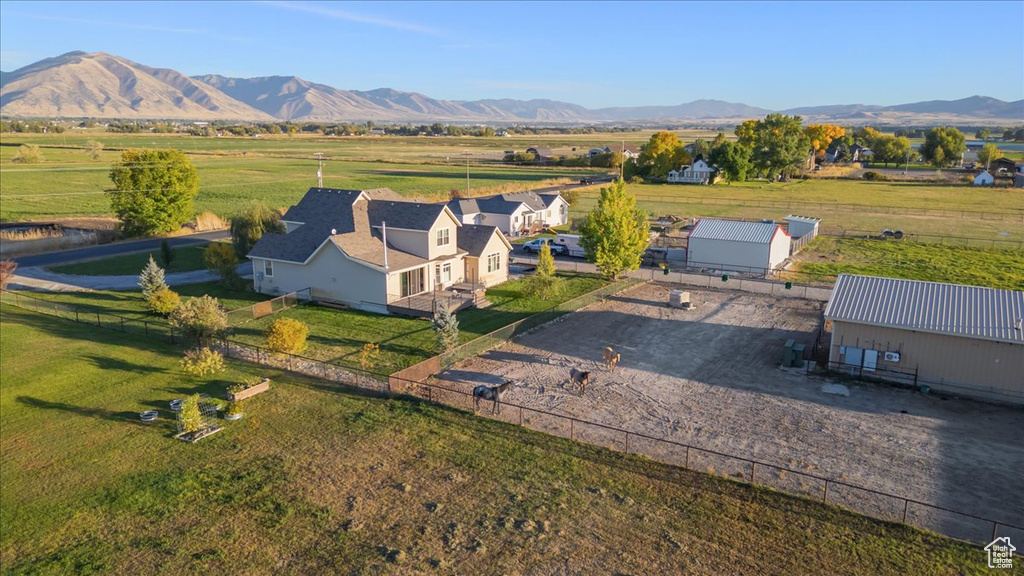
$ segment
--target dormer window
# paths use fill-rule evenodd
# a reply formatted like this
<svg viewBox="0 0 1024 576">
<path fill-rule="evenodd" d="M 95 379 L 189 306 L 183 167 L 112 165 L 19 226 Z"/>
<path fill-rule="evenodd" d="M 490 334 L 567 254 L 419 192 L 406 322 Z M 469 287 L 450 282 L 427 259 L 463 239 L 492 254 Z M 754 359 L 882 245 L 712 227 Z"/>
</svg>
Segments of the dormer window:
<svg viewBox="0 0 1024 576">
<path fill-rule="evenodd" d="M 450 228 L 443 228 L 438 230 L 437 231 L 436 236 L 437 242 L 436 246 L 446 246 L 450 244 Z"/>
</svg>

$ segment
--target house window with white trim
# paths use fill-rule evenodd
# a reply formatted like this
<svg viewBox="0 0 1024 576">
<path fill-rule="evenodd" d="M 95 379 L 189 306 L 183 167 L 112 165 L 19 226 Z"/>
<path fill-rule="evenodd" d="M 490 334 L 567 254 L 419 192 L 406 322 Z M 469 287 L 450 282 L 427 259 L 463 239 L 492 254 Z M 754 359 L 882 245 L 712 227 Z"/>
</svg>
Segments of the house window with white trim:
<svg viewBox="0 0 1024 576">
<path fill-rule="evenodd" d="M 496 253 L 488 255 L 487 260 L 487 271 L 488 273 L 500 270 L 500 253 Z"/>
<path fill-rule="evenodd" d="M 437 246 L 446 246 L 450 244 L 450 230 L 447 228 L 443 228 L 438 230 L 437 231 Z"/>
<path fill-rule="evenodd" d="M 445 263 L 442 267 L 442 280 L 445 285 L 451 282 L 452 278 L 451 272 L 452 268 L 450 263 Z"/>
<path fill-rule="evenodd" d="M 264 260 L 264 277 L 273 277 L 273 262 L 270 260 Z"/>
</svg>

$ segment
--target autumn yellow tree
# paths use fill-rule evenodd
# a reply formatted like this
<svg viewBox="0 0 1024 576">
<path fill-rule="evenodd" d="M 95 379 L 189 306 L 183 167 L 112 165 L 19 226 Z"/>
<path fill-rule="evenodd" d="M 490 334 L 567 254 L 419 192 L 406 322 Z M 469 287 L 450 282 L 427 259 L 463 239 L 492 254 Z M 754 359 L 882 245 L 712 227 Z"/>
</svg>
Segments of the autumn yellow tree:
<svg viewBox="0 0 1024 576">
<path fill-rule="evenodd" d="M 833 140 L 845 136 L 846 130 L 842 127 L 829 124 L 812 124 L 805 127 L 804 131 L 810 142 L 816 156 L 822 151 L 826 150 Z"/>
<path fill-rule="evenodd" d="M 741 145 L 749 148 L 753 145 L 758 125 L 758 120 L 746 120 L 735 128 L 735 135 L 738 137 L 738 141 Z"/>
<path fill-rule="evenodd" d="M 651 136 L 648 143 L 644 145 L 635 167 L 635 174 L 644 177 L 651 177 L 661 179 L 666 178 L 669 171 L 678 168 L 682 165 L 688 163 L 690 159 L 676 133 L 669 131 L 659 131 Z"/>
</svg>

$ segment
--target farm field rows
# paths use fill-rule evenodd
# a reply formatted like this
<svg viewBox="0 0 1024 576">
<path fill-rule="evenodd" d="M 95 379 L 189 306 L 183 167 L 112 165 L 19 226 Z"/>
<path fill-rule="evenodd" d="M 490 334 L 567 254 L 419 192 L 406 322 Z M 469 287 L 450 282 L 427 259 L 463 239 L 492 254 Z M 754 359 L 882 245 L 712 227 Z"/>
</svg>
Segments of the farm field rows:
<svg viewBox="0 0 1024 576">
<path fill-rule="evenodd" d="M 380 398 L 262 368 L 257 374 L 272 377 L 272 390 L 248 401 L 245 418 L 193 446 L 175 441 L 167 401 L 198 391 L 220 396 L 228 383 L 258 372 L 252 366 L 230 363 L 228 372 L 200 382 L 179 373 L 179 349 L 5 306 L 0 309 L 0 347 L 5 363 L 0 390 L 0 442 L 5 458 L 0 473 L 1 562 L 6 573 L 311 573 L 323 571 L 394 574 L 434 571 L 465 573 L 637 572 L 653 573 L 902 574 L 958 574 L 983 570 L 984 554 L 975 547 L 899 525 L 874 520 L 812 502 L 572 442 L 412 400 Z M 162 413 L 156 424 L 138 423 L 138 411 L 156 408 Z"/>
</svg>

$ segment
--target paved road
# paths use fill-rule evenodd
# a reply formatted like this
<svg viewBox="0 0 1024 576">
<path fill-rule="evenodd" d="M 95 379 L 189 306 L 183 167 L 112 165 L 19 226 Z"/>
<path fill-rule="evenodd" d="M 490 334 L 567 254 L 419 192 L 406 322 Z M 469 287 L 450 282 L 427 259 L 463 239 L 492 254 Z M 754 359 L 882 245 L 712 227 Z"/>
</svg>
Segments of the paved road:
<svg viewBox="0 0 1024 576">
<path fill-rule="evenodd" d="M 19 257 L 14 259 L 21 268 L 52 266 L 79 261 L 150 250 L 159 250 L 163 238 L 119 242 L 110 244 L 66 250 L 30 256 Z M 205 243 L 216 240 L 229 238 L 229 231 L 216 231 L 192 235 L 176 237 L 166 239 L 173 248 Z"/>
</svg>

